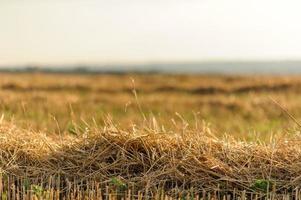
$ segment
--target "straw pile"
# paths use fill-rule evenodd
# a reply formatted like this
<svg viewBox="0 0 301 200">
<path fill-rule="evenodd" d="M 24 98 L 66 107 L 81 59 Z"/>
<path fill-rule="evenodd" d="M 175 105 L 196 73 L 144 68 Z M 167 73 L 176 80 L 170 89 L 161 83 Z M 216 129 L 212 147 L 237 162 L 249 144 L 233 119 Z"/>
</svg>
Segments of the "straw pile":
<svg viewBox="0 0 301 200">
<path fill-rule="evenodd" d="M 17 177 L 26 177 L 32 180 L 43 180 L 43 177 L 59 176 L 71 180 L 94 180 L 104 183 L 116 178 L 127 185 L 134 185 L 141 190 L 151 190 L 157 188 L 163 188 L 167 191 L 178 190 L 186 190 L 192 188 L 197 191 L 221 189 L 228 190 L 238 189 L 252 191 L 258 189 L 280 191 L 295 189 L 301 183 L 301 147 L 301 142 L 297 136 L 289 140 L 280 139 L 267 145 L 263 144 L 240 142 L 230 139 L 217 139 L 210 135 L 206 128 L 192 131 L 186 130 L 171 132 L 161 130 L 157 128 L 143 128 L 130 131 L 124 131 L 112 126 L 102 128 L 92 127 L 87 127 L 81 135 L 76 137 L 66 136 L 46 136 L 42 134 L 19 129 L 13 125 L 2 123 L 0 130 L 0 168 L 3 174 L 8 174 Z M 269 188 L 255 188 L 258 181 L 267 182 Z"/>
</svg>

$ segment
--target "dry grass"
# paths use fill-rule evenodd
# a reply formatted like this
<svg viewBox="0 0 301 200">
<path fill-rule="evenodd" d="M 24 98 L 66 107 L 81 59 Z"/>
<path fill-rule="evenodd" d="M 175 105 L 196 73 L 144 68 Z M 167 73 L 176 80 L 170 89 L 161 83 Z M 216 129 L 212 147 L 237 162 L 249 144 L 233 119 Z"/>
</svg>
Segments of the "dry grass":
<svg viewBox="0 0 301 200">
<path fill-rule="evenodd" d="M 127 130 L 131 124 L 141 122 L 141 111 L 148 117 L 154 115 L 165 127 L 173 128 L 172 118 L 177 119 L 176 112 L 182 116 L 192 125 L 196 120 L 203 120 L 211 124 L 211 130 L 221 137 L 225 132 L 241 139 L 253 140 L 255 134 L 267 142 L 271 134 L 281 134 L 296 126 L 279 107 L 272 102 L 271 97 L 286 107 L 299 121 L 301 117 L 300 91 L 301 81 L 300 77 L 283 77 L 261 76 L 256 77 L 230 76 L 172 75 L 138 75 L 134 74 L 124 75 L 84 75 L 30 74 L 1 74 L 0 85 L 0 109 L 6 120 L 13 120 L 17 125 L 27 129 L 48 133 L 70 133 L 73 123 L 80 124 L 84 121 L 91 123 L 95 121 L 102 126 L 104 117 L 109 114 L 114 118 L 114 122 Z M 133 91 L 135 89 L 138 95 L 139 107 Z"/>
<path fill-rule="evenodd" d="M 3 115 L 0 126 L 0 166 L 1 172 L 0 195 L 13 195 L 11 188 L 24 194 L 32 192 L 32 187 L 40 186 L 48 195 L 53 190 L 53 196 L 43 199 L 58 199 L 69 190 L 68 195 L 87 195 L 87 190 L 97 196 L 96 187 L 98 183 L 102 194 L 113 194 L 122 189 L 123 195 L 130 191 L 134 198 L 149 196 L 158 199 L 177 197 L 181 194 L 201 197 L 204 193 L 206 198 L 210 199 L 210 195 L 217 195 L 215 199 L 232 198 L 249 199 L 262 196 L 273 199 L 293 197 L 298 200 L 301 168 L 301 143 L 299 129 L 278 106 L 271 102 L 271 98 L 283 105 L 299 121 L 301 117 L 300 93 L 301 79 L 297 77 L 237 77 L 166 75 L 97 75 L 89 76 L 67 75 L 23 74 L 2 74 L 0 82 L 0 104 Z M 21 190 L 25 183 L 30 189 Z M 212 124 L 202 123 L 197 123 L 203 120 Z M 114 122 L 107 114 L 113 115 Z"/>
<path fill-rule="evenodd" d="M 215 138 L 206 126 L 201 126 L 198 130 L 178 129 L 171 131 L 160 129 L 156 120 L 140 128 L 136 127 L 131 131 L 123 131 L 111 124 L 104 127 L 86 127 L 81 137 L 64 136 L 48 137 L 42 134 L 19 129 L 10 124 L 2 123 L 0 143 L 2 176 L 8 175 L 17 179 L 28 180 L 37 185 L 47 184 L 49 177 L 60 177 L 62 187 L 66 186 L 66 180 L 74 180 L 78 183 L 86 183 L 93 180 L 102 185 L 108 184 L 115 178 L 127 187 L 134 186 L 136 192 L 149 193 L 156 193 L 159 189 L 164 190 L 166 194 L 174 195 L 189 191 L 201 195 L 203 191 L 210 192 L 223 191 L 230 195 L 235 190 L 260 195 L 268 193 L 275 194 L 292 193 L 300 184 L 301 160 L 300 141 L 299 135 L 291 138 L 275 138 L 270 144 L 256 143 L 247 143 L 228 138 L 219 139 Z"/>
</svg>

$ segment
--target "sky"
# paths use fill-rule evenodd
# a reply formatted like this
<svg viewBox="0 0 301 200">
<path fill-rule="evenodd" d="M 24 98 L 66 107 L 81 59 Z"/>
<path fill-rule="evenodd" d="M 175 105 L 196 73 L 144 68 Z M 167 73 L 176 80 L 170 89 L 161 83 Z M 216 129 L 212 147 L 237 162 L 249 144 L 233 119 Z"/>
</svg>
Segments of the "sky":
<svg viewBox="0 0 301 200">
<path fill-rule="evenodd" d="M 40 64 L 54 65 L 59 64 L 93 64 L 169 62 L 198 61 L 249 60 L 301 60 L 301 1 L 294 0 L 158 0 L 24 0 L 0 0 L 0 65 L 17 65 Z"/>
</svg>

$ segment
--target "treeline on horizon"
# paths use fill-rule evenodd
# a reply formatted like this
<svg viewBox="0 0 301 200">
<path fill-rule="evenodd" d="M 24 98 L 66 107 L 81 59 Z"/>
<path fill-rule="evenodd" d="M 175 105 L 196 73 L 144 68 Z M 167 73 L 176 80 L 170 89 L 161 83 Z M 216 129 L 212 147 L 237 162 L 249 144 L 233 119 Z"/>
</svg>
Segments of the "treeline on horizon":
<svg viewBox="0 0 301 200">
<path fill-rule="evenodd" d="M 122 69 L 118 69 L 114 68 L 112 69 L 108 68 L 104 68 L 80 67 L 2 67 L 4 68 L 0 68 L 0 72 L 5 73 L 46 73 L 73 74 L 117 74 L 115 75 L 122 74 L 128 74 L 132 73 L 139 74 L 158 74 L 161 72 L 157 70 L 150 70 Z"/>
<path fill-rule="evenodd" d="M 228 61 L 226 62 L 177 62 L 136 64 L 119 64 L 97 65 L 42 65 L 16 66 L 0 66 L 0 72 L 21 73 L 33 73 L 37 72 L 46 73 L 54 73 L 77 74 L 128 74 L 132 73 L 139 74 L 158 74 L 162 73 L 173 74 L 252 74 L 280 74 L 278 75 L 287 74 L 289 75 L 294 74 L 301 74 L 301 61 Z"/>
</svg>

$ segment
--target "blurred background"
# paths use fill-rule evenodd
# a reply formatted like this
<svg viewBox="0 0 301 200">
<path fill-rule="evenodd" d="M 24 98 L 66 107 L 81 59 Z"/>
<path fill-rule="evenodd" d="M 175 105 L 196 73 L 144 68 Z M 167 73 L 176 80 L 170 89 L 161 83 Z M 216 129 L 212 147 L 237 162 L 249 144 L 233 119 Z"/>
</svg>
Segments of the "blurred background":
<svg viewBox="0 0 301 200">
<path fill-rule="evenodd" d="M 279 0 L 155 0 L 151 1 L 141 0 L 72 0 L 29 0 L 25 1 L 11 0 L 0 0 L 0 109 L 4 117 L 24 127 L 49 133 L 67 133 L 76 134 L 89 124 L 103 125 L 109 120 L 124 128 L 131 128 L 135 125 L 145 125 L 145 119 L 155 119 L 165 127 L 192 127 L 199 128 L 201 124 L 208 124 L 214 133 L 220 137 L 227 132 L 236 137 L 251 140 L 258 137 L 267 141 L 271 135 L 279 133 L 284 134 L 298 132 L 297 125 L 279 105 L 281 105 L 298 120 L 301 120 L 301 106 L 300 102 L 301 84 L 301 45 L 300 2 L 296 0 L 283 1 Z"/>
</svg>

